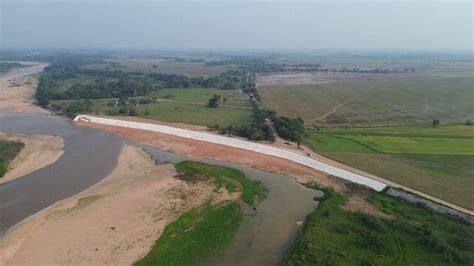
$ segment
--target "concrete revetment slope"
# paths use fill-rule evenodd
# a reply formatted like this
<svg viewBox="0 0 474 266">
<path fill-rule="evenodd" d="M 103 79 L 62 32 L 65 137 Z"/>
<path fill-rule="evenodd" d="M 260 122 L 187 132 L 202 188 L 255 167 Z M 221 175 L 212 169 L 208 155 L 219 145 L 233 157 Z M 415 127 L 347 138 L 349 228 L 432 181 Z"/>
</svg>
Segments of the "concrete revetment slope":
<svg viewBox="0 0 474 266">
<path fill-rule="evenodd" d="M 161 125 L 139 122 L 128 121 L 109 118 L 98 117 L 87 115 L 79 115 L 75 117 L 74 121 L 90 122 L 95 123 L 114 126 L 146 130 L 197 140 L 248 150 L 289 160 L 300 164 L 329 174 L 373 189 L 379 191 L 383 190 L 386 186 L 386 184 L 358 174 L 326 164 L 314 158 L 307 157 L 294 152 L 282 149 L 248 141 L 228 137 L 190 130 Z"/>
</svg>

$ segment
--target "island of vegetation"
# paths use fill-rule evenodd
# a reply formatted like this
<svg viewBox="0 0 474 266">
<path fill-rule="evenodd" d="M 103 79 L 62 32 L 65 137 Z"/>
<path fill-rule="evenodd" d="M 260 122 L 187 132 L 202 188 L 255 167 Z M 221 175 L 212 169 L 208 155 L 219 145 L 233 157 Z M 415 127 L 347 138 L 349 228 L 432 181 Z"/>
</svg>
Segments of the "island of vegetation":
<svg viewBox="0 0 474 266">
<path fill-rule="evenodd" d="M 178 173 L 177 178 L 189 182 L 210 181 L 214 183 L 216 192 L 222 188 L 231 193 L 240 193 L 240 198 L 236 201 L 225 201 L 217 205 L 213 204 L 211 200 L 181 216 L 174 222 L 168 225 L 149 253 L 134 265 L 193 265 L 202 264 L 213 255 L 222 250 L 230 243 L 252 209 L 257 203 L 265 198 L 267 191 L 263 184 L 259 181 L 251 181 L 243 172 L 230 168 L 189 161 L 184 161 L 174 165 Z"/>
<path fill-rule="evenodd" d="M 8 141 L 0 140 L 0 178 L 3 177 L 8 170 L 9 165 L 13 160 L 20 152 L 24 146 L 24 143 L 23 143 L 19 141 Z"/>
</svg>

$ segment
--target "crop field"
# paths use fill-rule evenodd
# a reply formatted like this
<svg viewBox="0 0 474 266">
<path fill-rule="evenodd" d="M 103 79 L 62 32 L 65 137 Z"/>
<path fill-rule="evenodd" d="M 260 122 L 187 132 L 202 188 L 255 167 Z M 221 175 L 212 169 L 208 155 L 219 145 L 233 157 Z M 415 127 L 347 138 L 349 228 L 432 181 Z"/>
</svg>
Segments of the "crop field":
<svg viewBox="0 0 474 266">
<path fill-rule="evenodd" d="M 474 235 L 473 227 L 453 217 L 437 213 L 422 207 L 389 196 L 383 193 L 373 193 L 365 197 L 366 201 L 389 217 L 378 217 L 374 215 L 360 212 L 352 212 L 342 208 L 350 195 L 342 194 L 329 189 L 324 189 L 325 196 L 320 201 L 319 207 L 310 214 L 306 220 L 296 244 L 291 251 L 285 264 L 290 265 L 433 265 L 471 265 L 474 260 L 474 252 L 472 242 Z"/>
<path fill-rule="evenodd" d="M 454 124 L 450 125 L 442 125 L 436 128 L 421 125 L 375 127 L 354 127 L 322 128 L 318 130 L 309 128 L 304 137 L 304 142 L 314 150 L 323 155 L 354 167 L 437 197 L 470 209 L 474 209 L 474 197 L 472 193 L 474 187 L 474 127 L 465 125 Z"/>
<path fill-rule="evenodd" d="M 428 77 L 424 76 L 411 79 L 405 79 L 381 81 L 345 81 L 323 84 L 259 87 L 259 91 L 266 106 L 275 111 L 280 115 L 292 117 L 302 117 L 306 123 L 331 124 L 356 124 L 373 125 L 419 123 L 430 123 L 431 119 L 438 119 L 442 122 L 459 122 L 474 115 L 472 104 L 474 100 L 474 90 L 472 85 L 474 81 L 473 77 L 451 78 Z"/>
<path fill-rule="evenodd" d="M 138 59 L 130 58 L 115 58 L 110 60 L 108 64 L 92 64 L 86 67 L 88 68 L 97 69 L 103 69 L 108 67 L 130 72 L 137 71 L 145 73 L 158 73 L 182 75 L 190 77 L 197 77 L 202 76 L 204 77 L 217 76 L 222 73 L 236 68 L 236 66 L 229 65 L 211 66 L 205 66 L 203 62 L 191 62 L 187 61 L 183 62 L 177 62 L 159 58 L 143 58 Z"/>
</svg>

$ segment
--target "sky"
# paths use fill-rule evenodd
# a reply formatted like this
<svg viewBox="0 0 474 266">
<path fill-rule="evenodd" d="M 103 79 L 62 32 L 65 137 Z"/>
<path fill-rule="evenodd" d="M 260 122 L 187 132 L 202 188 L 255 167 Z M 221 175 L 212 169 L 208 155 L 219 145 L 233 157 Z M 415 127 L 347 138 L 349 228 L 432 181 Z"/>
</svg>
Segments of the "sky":
<svg viewBox="0 0 474 266">
<path fill-rule="evenodd" d="M 473 5 L 471 1 L 464 2 L 442 1 L 435 2 L 427 1 L 317 1 L 310 2 L 236 1 L 116 1 L 69 0 L 56 1 L 0 0 L 0 44 L 2 48 L 121 48 L 174 50 L 185 49 L 218 50 L 316 50 L 320 49 L 363 50 L 436 50 L 473 51 Z"/>
</svg>

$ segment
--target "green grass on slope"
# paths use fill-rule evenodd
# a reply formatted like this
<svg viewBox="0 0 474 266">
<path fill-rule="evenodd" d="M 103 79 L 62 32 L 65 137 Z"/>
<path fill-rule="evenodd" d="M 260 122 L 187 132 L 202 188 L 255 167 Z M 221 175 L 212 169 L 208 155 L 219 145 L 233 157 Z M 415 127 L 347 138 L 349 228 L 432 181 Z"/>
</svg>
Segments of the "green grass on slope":
<svg viewBox="0 0 474 266">
<path fill-rule="evenodd" d="M 188 179 L 193 179 L 193 176 L 197 175 L 201 175 L 215 178 L 215 183 L 217 187 L 225 186 L 229 190 L 237 189 L 232 185 L 228 185 L 228 179 L 233 180 L 238 182 L 241 189 L 241 198 L 246 204 L 254 206 L 261 199 L 265 198 L 267 191 L 262 182 L 250 180 L 242 171 L 222 166 L 212 165 L 191 161 L 184 161 L 175 165 L 177 172 L 180 174 L 189 176 Z"/>
<path fill-rule="evenodd" d="M 454 218 L 433 212 L 424 208 L 393 198 L 381 193 L 371 195 L 368 200 L 381 210 L 394 218 L 389 220 L 362 213 L 353 213 L 342 208 L 346 201 L 346 196 L 329 189 L 324 189 L 325 195 L 318 208 L 309 215 L 295 245 L 289 254 L 286 264 L 291 265 L 472 265 L 474 257 L 474 228 Z"/>
<path fill-rule="evenodd" d="M 238 231 L 246 216 L 237 202 L 225 202 L 216 206 L 209 200 L 205 204 L 182 215 L 174 222 L 168 225 L 149 253 L 142 259 L 138 261 L 135 265 L 196 265 L 203 264 L 210 256 L 214 255 L 228 245 Z M 190 161 L 183 161 L 174 165 L 181 180 L 192 182 L 198 180 L 212 180 L 218 189 L 224 186 L 229 192 L 240 191 L 242 201 L 249 205 L 254 205 L 265 197 L 267 191 L 261 182 L 249 180 L 243 172 L 231 168 Z"/>
<path fill-rule="evenodd" d="M 244 218 L 239 206 L 237 203 L 233 202 L 218 206 L 212 206 L 208 203 L 179 217 L 178 220 L 168 225 L 160 238 L 149 253 L 142 259 L 138 261 L 135 265 L 194 265 L 202 263 L 210 256 L 214 254 L 230 243 L 233 237 L 237 232 Z"/>
<path fill-rule="evenodd" d="M 4 176 L 8 169 L 8 166 L 11 161 L 16 157 L 24 146 L 24 143 L 17 141 L 6 141 L 0 140 L 0 178 Z"/>
</svg>

